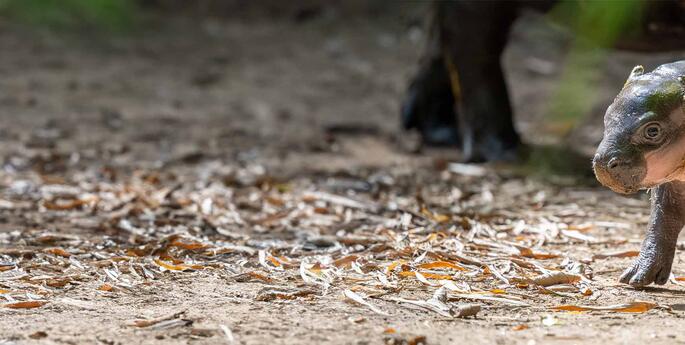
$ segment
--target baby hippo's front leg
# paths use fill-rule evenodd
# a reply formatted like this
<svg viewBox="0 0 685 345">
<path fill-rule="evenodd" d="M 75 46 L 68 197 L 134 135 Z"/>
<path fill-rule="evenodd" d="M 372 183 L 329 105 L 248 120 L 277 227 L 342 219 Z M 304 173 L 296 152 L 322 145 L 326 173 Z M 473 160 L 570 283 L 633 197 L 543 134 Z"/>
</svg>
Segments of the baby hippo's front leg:
<svg viewBox="0 0 685 345">
<path fill-rule="evenodd" d="M 651 214 L 646 236 L 641 248 L 638 259 L 633 263 L 632 267 L 625 271 L 619 281 L 635 286 L 645 286 L 654 283 L 662 285 L 668 281 L 675 252 L 678 235 L 685 223 L 685 182 L 674 181 L 658 186 L 652 190 L 651 201 Z"/>
</svg>

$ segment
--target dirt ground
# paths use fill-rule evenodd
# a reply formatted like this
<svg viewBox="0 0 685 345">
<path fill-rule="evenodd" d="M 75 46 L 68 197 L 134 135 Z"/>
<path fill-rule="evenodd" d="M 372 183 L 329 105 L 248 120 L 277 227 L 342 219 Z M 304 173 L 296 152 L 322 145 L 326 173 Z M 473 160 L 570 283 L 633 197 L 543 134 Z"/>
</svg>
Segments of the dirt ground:
<svg viewBox="0 0 685 345">
<path fill-rule="evenodd" d="M 464 166 L 447 164 L 458 159 L 456 149 L 409 151 L 413 137 L 398 130 L 398 106 L 421 49 L 420 15 L 407 5 L 391 12 L 326 10 L 304 21 L 285 16 L 218 19 L 172 16 L 151 20 L 139 34 L 105 39 L 99 36 L 30 32 L 6 23 L 0 23 L 0 302 L 0 344 L 471 344 L 684 343 L 685 289 L 677 278 L 685 276 L 685 256 L 677 253 L 673 280 L 665 286 L 638 290 L 616 283 L 638 249 L 648 215 L 647 196 L 622 197 L 584 180 L 571 177 L 530 177 L 514 166 Z M 543 122 L 547 102 L 560 77 L 569 35 L 530 14 L 516 28 L 505 61 L 518 124 L 528 143 L 553 142 Z M 574 133 L 569 143 L 587 152 L 601 138 L 601 113 L 635 63 L 650 67 L 682 57 L 682 53 L 648 55 L 611 52 L 597 81 L 596 111 Z M 406 301 L 426 301 L 445 283 L 449 305 L 477 304 L 482 308 L 475 317 L 459 318 L 422 308 Z M 563 305 L 608 307 L 637 301 L 648 308 L 631 313 L 603 310 L 567 312 L 551 309 Z M 543 287 L 532 279 L 550 272 L 565 272 L 579 279 L 553 287 Z"/>
</svg>

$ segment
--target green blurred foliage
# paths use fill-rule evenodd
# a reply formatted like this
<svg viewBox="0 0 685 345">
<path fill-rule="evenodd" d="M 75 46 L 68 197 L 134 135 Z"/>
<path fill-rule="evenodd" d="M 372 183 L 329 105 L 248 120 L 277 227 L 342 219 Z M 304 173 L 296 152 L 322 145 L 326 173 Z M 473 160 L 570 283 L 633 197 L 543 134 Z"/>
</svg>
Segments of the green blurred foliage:
<svg viewBox="0 0 685 345">
<path fill-rule="evenodd" d="M 594 176 L 591 166 L 591 158 L 579 152 L 568 146 L 558 145 L 534 145 L 529 148 L 525 163 L 518 166 L 515 170 L 523 176 L 532 176 L 558 184 L 585 185 L 595 185 L 597 181 Z"/>
<path fill-rule="evenodd" d="M 598 93 L 596 88 L 601 77 L 600 69 L 606 57 L 607 49 L 612 48 L 619 38 L 626 38 L 639 34 L 641 24 L 644 1 L 638 0 L 604 1 L 589 0 L 564 0 L 549 14 L 553 21 L 559 22 L 571 28 L 576 37 L 569 55 L 567 56 L 561 83 L 552 98 L 549 109 L 550 119 L 563 134 L 567 133 L 576 123 L 579 119 L 590 113 L 592 106 L 596 103 Z"/>
<path fill-rule="evenodd" d="M 602 67 L 606 60 L 608 51 L 613 48 L 619 40 L 634 38 L 641 34 L 644 0 L 563 0 L 547 15 L 552 23 L 571 30 L 575 37 L 570 50 L 565 59 L 560 83 L 550 98 L 547 110 L 547 119 L 546 128 L 563 138 L 578 124 L 580 120 L 591 114 L 600 94 L 599 87 L 603 75 Z M 522 167 L 522 173 L 549 179 L 561 177 L 573 177 L 573 183 L 596 183 L 591 168 L 591 159 L 576 151 L 571 145 L 549 146 L 533 145 L 527 155 L 526 163 Z M 630 71 L 626 70 L 626 78 Z"/>
<path fill-rule="evenodd" d="M 114 33 L 128 31 L 134 26 L 138 7 L 134 0 L 0 0 L 0 15 L 10 20 L 24 24 L 34 28 L 63 29 L 89 29 L 100 30 Z"/>
<path fill-rule="evenodd" d="M 570 26 L 578 35 L 580 43 L 592 47 L 611 47 L 620 36 L 640 33 L 640 23 L 642 19 L 644 1 L 638 0 L 602 1 L 592 0 L 564 0 L 553 11 L 552 16 L 563 18 L 564 16 L 569 17 Z"/>
</svg>

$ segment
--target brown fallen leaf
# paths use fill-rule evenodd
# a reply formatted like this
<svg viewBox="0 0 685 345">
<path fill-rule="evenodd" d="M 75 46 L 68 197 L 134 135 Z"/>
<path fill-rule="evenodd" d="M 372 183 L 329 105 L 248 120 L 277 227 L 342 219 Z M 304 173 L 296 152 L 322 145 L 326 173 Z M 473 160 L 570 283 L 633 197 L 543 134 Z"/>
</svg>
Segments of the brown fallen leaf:
<svg viewBox="0 0 685 345">
<path fill-rule="evenodd" d="M 196 265 L 178 264 L 174 264 L 163 261 L 159 259 L 154 259 L 154 262 L 161 267 L 168 270 L 175 271 L 182 271 L 194 269 L 194 270 L 198 270 L 204 268 L 200 265 Z"/>
<path fill-rule="evenodd" d="M 451 215 L 435 213 L 424 207 L 422 207 L 420 213 L 427 218 L 432 220 L 438 223 L 445 223 L 451 220 Z"/>
<path fill-rule="evenodd" d="M 386 269 L 386 275 L 388 275 L 388 276 L 399 266 L 405 265 L 408 262 L 405 260 L 399 260 L 392 262 Z"/>
<path fill-rule="evenodd" d="M 603 259 L 613 257 L 620 258 L 624 258 L 635 257 L 639 255 L 639 251 L 635 250 L 628 250 L 624 251 L 612 252 L 596 254 L 591 257 L 594 259 Z"/>
<path fill-rule="evenodd" d="M 559 257 L 559 254 L 547 253 L 535 252 L 533 249 L 526 247 L 518 245 L 514 246 L 519 250 L 520 255 L 524 257 L 537 259 L 542 260 L 550 259 Z"/>
<path fill-rule="evenodd" d="M 637 301 L 619 305 L 605 306 L 587 306 L 565 305 L 558 306 L 549 308 L 558 311 L 572 311 L 576 312 L 587 311 L 609 311 L 614 312 L 637 313 L 643 313 L 648 311 L 658 306 L 657 304 L 649 302 Z"/>
<path fill-rule="evenodd" d="M 48 248 L 44 250 L 44 252 L 59 256 L 67 258 L 71 256 L 71 254 L 65 250 L 61 248 L 57 247 L 53 247 L 55 248 Z"/>
<path fill-rule="evenodd" d="M 270 261 L 273 265 L 277 267 L 281 267 L 282 265 L 281 261 L 274 257 L 269 255 L 265 258 Z"/>
<path fill-rule="evenodd" d="M 415 272 L 415 275 L 416 279 L 425 284 L 431 286 L 437 286 L 440 284 L 429 281 L 423 274 L 422 274 L 418 272 Z"/>
<path fill-rule="evenodd" d="M 589 287 L 585 286 L 583 287 L 581 287 L 580 291 L 582 295 L 586 296 L 590 296 L 593 295 L 593 292 Z"/>
<path fill-rule="evenodd" d="M 270 204 L 275 206 L 282 207 L 286 204 L 286 203 L 283 199 L 276 196 L 268 195 L 267 194 L 264 198 L 265 201 Z"/>
<path fill-rule="evenodd" d="M 190 332 L 191 335 L 201 337 L 211 337 L 217 334 L 218 330 L 211 328 L 192 328 Z"/>
<path fill-rule="evenodd" d="M 384 344 L 389 345 L 427 345 L 427 340 L 426 336 L 421 335 L 403 334 L 391 333 L 386 335 L 384 338 Z"/>
<path fill-rule="evenodd" d="M 291 214 L 291 210 L 286 210 L 275 213 L 267 215 L 262 217 L 261 218 L 252 220 L 252 223 L 259 225 L 268 226 L 277 222 L 285 218 Z"/>
<path fill-rule="evenodd" d="M 61 199 L 55 200 L 44 200 L 42 203 L 43 207 L 49 210 L 62 211 L 70 210 L 75 209 L 88 204 L 99 201 L 97 197 L 90 197 L 82 199 L 62 200 Z"/>
<path fill-rule="evenodd" d="M 293 300 L 299 297 L 304 297 L 312 295 L 316 293 L 316 290 L 302 289 L 295 289 L 283 288 L 285 289 L 264 288 L 257 293 L 255 297 L 255 301 L 271 301 L 279 299 L 286 300 Z"/>
<path fill-rule="evenodd" d="M 519 331 L 528 329 L 529 327 L 529 326 L 525 324 L 522 324 L 511 327 L 513 328 L 510 329 L 514 331 Z"/>
<path fill-rule="evenodd" d="M 420 272 L 420 274 L 424 277 L 429 279 L 444 280 L 451 280 L 454 278 L 450 275 L 442 274 L 429 273 L 425 272 Z M 401 271 L 403 272 L 399 272 L 399 275 L 403 277 L 415 277 L 417 276 L 417 272 L 411 271 Z"/>
<path fill-rule="evenodd" d="M 580 275 L 572 274 L 561 271 L 552 271 L 547 273 L 540 275 L 531 279 L 512 279 L 512 280 L 523 283 L 533 283 L 544 287 L 549 286 L 563 284 L 570 284 L 575 283 L 581 280 L 582 278 Z"/>
<path fill-rule="evenodd" d="M 55 233 L 51 232 L 47 232 L 39 235 L 35 238 L 36 241 L 44 244 L 51 243 L 66 241 L 77 241 L 81 239 L 78 236 L 74 235 Z"/>
<path fill-rule="evenodd" d="M 98 287 L 97 290 L 101 291 L 110 292 L 114 289 L 112 285 L 105 283 Z"/>
<path fill-rule="evenodd" d="M 44 281 L 46 285 L 51 287 L 60 288 L 64 287 L 69 284 L 74 280 L 69 277 L 60 277 L 62 278 L 48 279 Z"/>
<path fill-rule="evenodd" d="M 27 336 L 30 338 L 35 340 L 40 339 L 46 338 L 48 335 L 46 332 L 42 331 L 37 331 Z"/>
<path fill-rule="evenodd" d="M 209 245 L 202 243 L 199 242 L 183 241 L 179 238 L 172 240 L 169 244 L 169 246 L 177 247 L 183 249 L 192 251 L 196 250 L 205 249 L 209 247 Z"/>
<path fill-rule="evenodd" d="M 260 250 L 258 253 L 258 258 L 259 262 L 263 267 L 271 270 L 272 269 L 277 269 L 282 270 L 284 269 L 283 264 L 283 262 L 282 262 L 264 250 Z M 271 263 L 271 265 L 268 264 Z"/>
<path fill-rule="evenodd" d="M 466 268 L 463 267 L 457 264 L 445 261 L 434 261 L 436 262 L 432 262 L 418 265 L 417 268 L 428 269 L 444 268 L 451 269 L 461 271 L 466 271 Z"/>
<path fill-rule="evenodd" d="M 3 304 L 3 307 L 13 309 L 29 309 L 41 307 L 47 303 L 47 301 L 39 300 L 33 300 L 29 301 L 13 302 Z"/>
<path fill-rule="evenodd" d="M 334 261 L 333 260 L 333 265 L 339 268 L 342 267 L 348 267 L 359 258 L 357 255 L 350 255 L 343 257 Z"/>
<path fill-rule="evenodd" d="M 252 282 L 257 281 L 270 283 L 273 282 L 273 279 L 269 277 L 265 274 L 261 272 L 255 271 L 249 271 L 251 272 L 247 272 L 239 274 L 233 277 L 237 282 Z"/>
<path fill-rule="evenodd" d="M 449 236 L 447 235 L 442 232 L 434 232 L 429 234 L 425 237 L 425 238 L 417 240 L 416 239 L 416 243 L 426 243 L 426 242 L 430 243 L 438 241 L 447 237 Z"/>
</svg>

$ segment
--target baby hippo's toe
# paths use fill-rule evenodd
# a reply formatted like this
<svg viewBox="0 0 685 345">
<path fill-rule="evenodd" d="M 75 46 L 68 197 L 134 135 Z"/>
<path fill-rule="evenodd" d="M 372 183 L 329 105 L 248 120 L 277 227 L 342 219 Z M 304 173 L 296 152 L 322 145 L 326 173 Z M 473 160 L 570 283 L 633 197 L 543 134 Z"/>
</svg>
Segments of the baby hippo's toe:
<svg viewBox="0 0 685 345">
<path fill-rule="evenodd" d="M 659 261 L 655 258 L 646 258 L 641 256 L 633 265 L 623 273 L 619 280 L 623 283 L 636 287 L 643 287 L 653 283 L 660 285 L 667 283 L 670 275 L 672 259 L 661 257 Z"/>
</svg>

